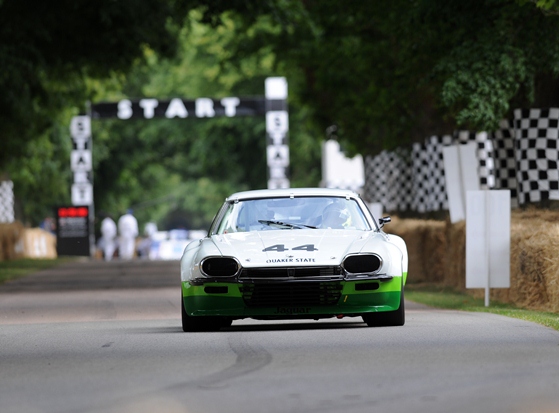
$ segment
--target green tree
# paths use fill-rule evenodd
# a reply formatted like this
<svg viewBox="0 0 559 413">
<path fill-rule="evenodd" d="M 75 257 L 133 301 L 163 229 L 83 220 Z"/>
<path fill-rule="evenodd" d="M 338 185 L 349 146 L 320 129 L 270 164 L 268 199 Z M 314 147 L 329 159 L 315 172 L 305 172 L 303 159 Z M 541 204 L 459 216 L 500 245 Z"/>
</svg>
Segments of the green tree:
<svg viewBox="0 0 559 413">
<path fill-rule="evenodd" d="M 22 150 L 20 143 L 38 135 L 52 125 L 52 119 L 64 108 L 71 106 L 83 108 L 88 95 L 84 82 L 87 77 L 108 77 L 115 72 L 126 72 L 134 62 L 143 57 L 146 46 L 164 55 L 172 56 L 175 51 L 177 29 L 182 23 L 185 13 L 184 7 L 172 0 L 159 2 L 128 0 L 120 1 L 102 0 L 95 2 L 63 0 L 52 3 L 35 0 L 5 0 L 0 3 L 0 87 L 0 133 L 2 137 L 2 162 L 9 153 L 12 157 Z"/>
<path fill-rule="evenodd" d="M 85 109 L 85 102 L 95 96 L 94 91 L 88 88 L 90 79 L 105 79 L 127 72 L 133 64 L 142 59 L 147 46 L 161 55 L 172 56 L 176 50 L 178 29 L 187 13 L 183 2 L 171 0 L 154 2 L 147 0 L 100 1 L 62 0 L 54 3 L 36 0 L 2 0 L 0 7 L 0 172 L 7 173 L 15 184 L 15 190 L 24 219 L 36 225 L 38 217 L 50 213 L 51 205 L 68 200 L 67 183 L 68 175 L 64 163 L 69 158 L 70 142 L 67 127 L 72 116 Z"/>
<path fill-rule="evenodd" d="M 68 173 L 56 173 L 68 159 L 69 141 L 67 126 L 71 117 L 84 109 L 84 102 L 153 96 L 160 98 L 261 94 L 265 76 L 286 76 L 289 82 L 292 185 L 316 185 L 320 175 L 320 143 L 330 125 L 337 125 L 337 134 L 349 153 L 371 154 L 459 128 L 491 130 L 516 107 L 559 106 L 559 9 L 555 0 L 379 0 L 375 1 L 225 0 L 160 1 L 134 0 L 89 2 L 64 0 L 52 7 L 37 0 L 3 0 L 0 9 L 0 170 L 13 176 L 21 199 L 40 197 L 46 206 L 69 195 L 62 189 Z M 178 122 L 156 126 L 141 124 L 95 126 L 95 188 L 103 208 L 116 210 L 174 196 L 176 208 L 188 211 L 194 221 L 195 199 L 221 198 L 228 191 L 265 185 L 265 167 L 261 153 L 263 123 L 245 119 L 236 122 Z M 36 216 L 40 213 L 26 202 L 24 214 Z M 119 153 L 139 147 L 141 151 L 123 156 Z M 175 197 L 178 188 L 190 197 Z M 163 200 L 157 214 L 165 217 Z M 196 198 L 192 192 L 201 187 Z"/>
<path fill-rule="evenodd" d="M 305 106 L 309 108 L 318 131 L 337 123 L 340 138 L 348 143 L 347 147 L 365 154 L 423 139 L 430 134 L 448 133 L 459 127 L 492 131 L 515 107 L 531 105 L 558 105 L 559 29 L 556 1 L 542 1 L 477 0 L 465 2 L 456 0 L 380 0 L 372 2 L 323 0 L 317 1 L 284 0 L 262 2 L 257 18 L 237 17 L 242 24 L 234 28 L 236 33 L 228 47 L 231 57 L 241 60 L 262 50 L 272 50 L 277 66 L 287 68 L 290 78 L 297 79 L 296 92 Z M 212 8 L 206 8 L 205 21 L 219 25 L 219 19 L 211 16 Z M 242 13 L 244 9 L 233 2 L 230 7 L 232 13 Z M 217 2 L 225 9 L 227 2 Z"/>
<path fill-rule="evenodd" d="M 164 229 L 179 223 L 188 228 L 207 228 L 218 207 L 227 195 L 234 191 L 265 188 L 267 184 L 265 118 L 248 117 L 201 119 L 174 119 L 94 121 L 95 202 L 98 209 L 116 215 L 133 206 L 141 224 L 153 219 Z M 109 92 L 105 95 L 113 101 L 123 98 L 156 97 L 160 99 L 178 97 L 193 99 L 199 97 L 264 96 L 264 78 L 277 74 L 271 64 L 273 59 L 266 53 L 248 57 L 238 64 L 227 63 L 228 51 L 226 47 L 234 33 L 229 27 L 236 23 L 223 15 L 222 25 L 215 29 L 197 22 L 201 15 L 194 11 L 190 16 L 188 28 L 181 33 L 179 55 L 174 59 L 164 59 L 153 53 L 148 53 L 147 65 L 136 66 L 123 82 L 120 95 Z M 320 140 L 311 135 L 305 124 L 306 111 L 296 106 L 291 107 L 292 181 L 292 186 L 316 186 L 320 179 Z"/>
</svg>

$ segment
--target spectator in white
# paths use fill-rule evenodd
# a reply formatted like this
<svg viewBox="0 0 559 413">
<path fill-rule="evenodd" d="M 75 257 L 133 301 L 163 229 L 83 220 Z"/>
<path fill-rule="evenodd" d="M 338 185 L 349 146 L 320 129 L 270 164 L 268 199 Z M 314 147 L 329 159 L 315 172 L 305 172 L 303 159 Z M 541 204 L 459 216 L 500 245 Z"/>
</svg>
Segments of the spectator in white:
<svg viewBox="0 0 559 413">
<path fill-rule="evenodd" d="M 144 228 L 144 239 L 141 240 L 138 245 L 138 252 L 141 258 L 149 258 L 150 251 L 153 241 L 153 236 L 157 231 L 157 225 L 153 222 L 148 222 Z"/>
<path fill-rule="evenodd" d="M 113 258 L 116 247 L 117 227 L 113 219 L 108 215 L 102 220 L 101 226 L 101 243 L 104 257 L 105 261 L 109 261 Z"/>
<path fill-rule="evenodd" d="M 136 218 L 132 214 L 133 210 L 129 209 L 126 214 L 120 217 L 118 224 L 118 229 L 120 237 L 119 242 L 119 254 L 121 259 L 128 260 L 132 259 L 134 257 L 135 247 L 135 241 L 138 234 L 138 224 Z"/>
<path fill-rule="evenodd" d="M 153 222 L 149 222 L 145 225 L 144 229 L 144 233 L 146 237 L 150 238 L 157 232 L 158 228 L 157 229 L 157 224 Z"/>
</svg>

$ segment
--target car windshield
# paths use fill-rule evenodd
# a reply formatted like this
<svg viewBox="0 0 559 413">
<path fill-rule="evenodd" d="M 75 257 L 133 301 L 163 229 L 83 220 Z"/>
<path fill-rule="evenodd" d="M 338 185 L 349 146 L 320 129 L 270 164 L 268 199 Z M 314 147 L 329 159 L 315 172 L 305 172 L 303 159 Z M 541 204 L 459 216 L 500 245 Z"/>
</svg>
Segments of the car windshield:
<svg viewBox="0 0 559 413">
<path fill-rule="evenodd" d="M 339 229 L 370 230 L 371 228 L 365 216 L 358 203 L 353 199 L 334 197 L 321 197 L 270 198 L 247 200 L 227 203 L 214 233 L 221 234 L 252 231 L 298 229 Z"/>
</svg>

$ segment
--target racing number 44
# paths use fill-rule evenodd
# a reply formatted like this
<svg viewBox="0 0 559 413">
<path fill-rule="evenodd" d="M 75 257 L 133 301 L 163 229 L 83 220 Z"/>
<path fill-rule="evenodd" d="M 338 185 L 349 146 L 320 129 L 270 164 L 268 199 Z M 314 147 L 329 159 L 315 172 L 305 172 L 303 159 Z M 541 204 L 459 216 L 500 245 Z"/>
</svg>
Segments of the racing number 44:
<svg viewBox="0 0 559 413">
<path fill-rule="evenodd" d="M 261 250 L 264 252 L 272 251 L 279 252 L 290 250 L 289 248 L 286 248 L 284 244 L 277 244 L 270 246 Z M 291 248 L 291 250 L 304 251 L 312 252 L 313 251 L 317 251 L 318 249 L 314 247 L 314 244 L 305 244 L 303 245 Z"/>
</svg>

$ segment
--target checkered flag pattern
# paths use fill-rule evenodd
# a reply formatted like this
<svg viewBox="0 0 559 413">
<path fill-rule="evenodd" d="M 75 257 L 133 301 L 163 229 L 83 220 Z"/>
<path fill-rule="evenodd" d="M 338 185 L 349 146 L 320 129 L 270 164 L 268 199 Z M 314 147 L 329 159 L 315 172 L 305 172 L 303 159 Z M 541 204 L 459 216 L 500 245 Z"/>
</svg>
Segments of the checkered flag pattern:
<svg viewBox="0 0 559 413">
<path fill-rule="evenodd" d="M 453 137 L 449 135 L 443 136 L 431 136 L 426 142 L 423 154 L 426 167 L 424 173 L 428 173 L 427 182 L 427 190 L 428 194 L 424 205 L 426 212 L 444 210 L 448 209 L 448 203 L 446 191 L 443 157 L 443 147 L 453 144 Z M 420 202 L 419 207 L 423 208 Z"/>
<path fill-rule="evenodd" d="M 411 205 L 411 192 L 407 192 L 403 189 L 408 185 L 411 189 L 410 180 L 410 170 L 405 155 L 404 151 L 399 150 L 394 152 L 383 151 L 378 155 L 374 157 L 367 157 L 365 161 L 365 174 L 369 178 L 365 187 L 365 194 L 364 198 L 371 202 L 377 202 L 382 204 L 384 209 L 388 211 L 403 210 L 409 209 Z"/>
<path fill-rule="evenodd" d="M 364 163 L 364 168 L 365 182 L 363 190 L 363 198 L 368 202 L 381 202 L 383 195 L 385 189 L 381 180 L 380 172 L 383 165 L 380 164 L 380 154 L 375 156 L 365 156 Z"/>
<path fill-rule="evenodd" d="M 412 170 L 412 179 L 413 189 L 412 210 L 422 213 L 427 212 L 428 208 L 429 190 L 429 172 L 428 165 L 425 154 L 426 150 L 426 146 L 425 143 L 413 143 L 412 148 L 411 164 Z"/>
<path fill-rule="evenodd" d="M 371 177 L 368 182 L 369 184 L 366 188 L 367 199 L 371 202 L 375 202 L 382 203 L 384 209 L 388 209 L 387 205 L 385 204 L 386 198 L 387 185 L 385 171 L 388 170 L 389 166 L 385 164 L 386 160 L 385 156 L 386 152 L 385 150 L 375 157 L 368 157 L 366 161 L 365 170 L 366 175 Z"/>
<path fill-rule="evenodd" d="M 0 181 L 0 223 L 10 223 L 14 222 L 14 204 L 13 185 L 13 181 Z"/>
<path fill-rule="evenodd" d="M 369 202 L 378 202 L 382 204 L 384 209 L 388 211 L 402 211 L 411 210 L 419 212 L 429 212 L 448 208 L 445 185 L 442 147 L 453 143 L 453 138 L 449 135 L 443 136 L 432 136 L 424 143 L 417 143 L 412 146 L 411 151 L 400 148 L 393 152 L 384 151 L 380 154 L 373 157 L 369 156 L 365 158 L 365 173 L 366 181 L 364 189 L 364 198 Z"/>
<path fill-rule="evenodd" d="M 478 161 L 477 169 L 480 180 L 480 189 L 492 189 L 495 185 L 495 176 L 494 153 L 493 143 L 489 135 L 485 132 L 458 131 L 455 133 L 456 139 L 456 143 L 461 144 L 475 143 L 476 147 L 476 157 Z"/>
<path fill-rule="evenodd" d="M 378 155 L 374 156 L 370 155 L 364 155 L 364 171 L 365 181 L 362 194 L 364 199 L 368 202 L 377 202 L 375 195 L 380 188 L 377 181 L 377 176 L 375 175 L 375 171 L 376 159 Z"/>
<path fill-rule="evenodd" d="M 367 157 L 365 171 L 365 197 L 374 202 L 381 202 L 386 210 L 413 210 L 421 213 L 448 209 L 442 151 L 443 147 L 456 143 L 463 144 L 475 141 L 481 189 L 508 189 L 511 193 L 511 207 L 517 207 L 522 204 L 551 200 L 559 200 L 559 108 L 546 109 L 514 110 L 514 120 L 501 120 L 499 130 L 492 133 L 461 131 L 457 131 L 453 137 L 448 135 L 430 137 L 423 143 L 414 143 L 409 151 L 400 148 L 394 152 L 384 152 L 374 157 Z"/>
<path fill-rule="evenodd" d="M 515 153 L 515 137 L 514 122 L 506 119 L 500 122 L 499 129 L 491 134 L 494 148 L 495 178 L 495 184 L 494 189 L 503 189 L 510 190 L 511 196 L 511 207 L 517 208 L 519 204 L 518 199 L 517 164 Z"/>
<path fill-rule="evenodd" d="M 411 150 L 407 149 L 399 148 L 394 151 L 395 160 L 392 166 L 398 170 L 399 172 L 397 183 L 397 187 L 392 188 L 396 204 L 396 210 L 403 211 L 411 210 L 414 197 L 414 187 L 412 177 L 413 179 L 411 164 L 412 166 L 411 157 Z"/>
<path fill-rule="evenodd" d="M 514 111 L 515 142 L 517 169 L 518 191 L 518 199 L 520 204 L 550 200 L 559 200 L 559 171 L 558 167 L 559 157 L 558 139 L 559 135 L 559 108 L 551 109 L 534 109 L 524 110 L 518 109 Z"/>
<path fill-rule="evenodd" d="M 391 190 L 390 186 L 393 185 L 393 177 L 394 179 L 392 164 L 391 153 L 383 150 L 381 153 L 373 157 L 367 157 L 365 163 L 365 175 L 371 179 L 367 180 L 368 185 L 365 186 L 365 198 L 371 202 L 381 203 L 383 205 L 383 209 L 391 211 L 394 203 L 389 194 Z"/>
</svg>

